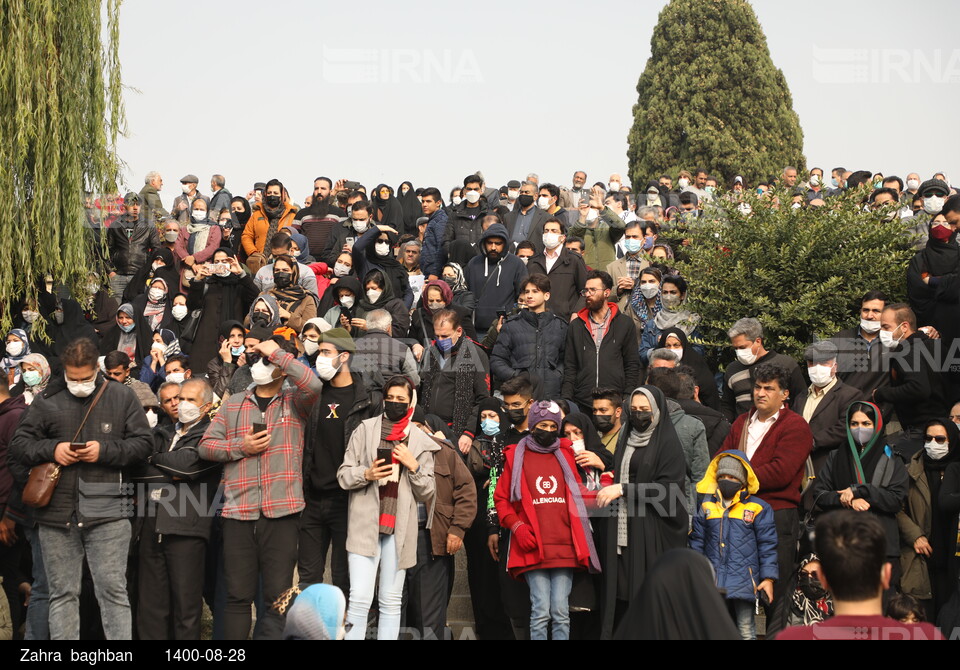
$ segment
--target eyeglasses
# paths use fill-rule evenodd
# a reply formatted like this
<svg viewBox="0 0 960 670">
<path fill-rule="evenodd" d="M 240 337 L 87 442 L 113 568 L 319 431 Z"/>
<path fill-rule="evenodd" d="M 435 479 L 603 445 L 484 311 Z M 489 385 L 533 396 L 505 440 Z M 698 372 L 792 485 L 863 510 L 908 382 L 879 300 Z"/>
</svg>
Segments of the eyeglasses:
<svg viewBox="0 0 960 670">
<path fill-rule="evenodd" d="M 927 434 L 929 435 L 925 435 L 925 441 L 930 442 L 932 441 L 938 444 L 945 444 L 948 440 L 947 436 L 934 436 Z"/>
<path fill-rule="evenodd" d="M 585 296 L 591 295 L 603 292 L 605 288 L 600 289 L 596 288 L 585 288 L 580 291 L 580 295 Z"/>
</svg>

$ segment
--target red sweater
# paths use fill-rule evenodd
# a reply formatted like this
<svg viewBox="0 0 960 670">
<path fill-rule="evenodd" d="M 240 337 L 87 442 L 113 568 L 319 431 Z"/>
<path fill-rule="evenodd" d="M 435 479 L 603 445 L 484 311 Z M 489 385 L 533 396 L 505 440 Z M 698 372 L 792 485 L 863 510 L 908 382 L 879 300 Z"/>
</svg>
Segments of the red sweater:
<svg viewBox="0 0 960 670">
<path fill-rule="evenodd" d="M 757 496 L 770 504 L 774 511 L 798 507 L 801 499 L 800 489 L 802 484 L 805 462 L 813 448 L 813 436 L 808 424 L 800 415 L 783 407 L 776 422 L 770 427 L 750 461 L 760 486 Z M 741 436 L 755 410 L 752 410 L 737 417 L 720 451 L 739 450 Z"/>
<path fill-rule="evenodd" d="M 510 445 L 505 452 L 505 466 L 494 493 L 494 498 L 500 522 L 504 528 L 511 529 L 521 522 L 530 524 L 537 541 L 537 548 L 531 552 L 524 552 L 517 542 L 511 540 L 507 564 L 509 572 L 515 577 L 529 570 L 565 567 L 586 568 L 590 565 L 589 549 L 578 518 L 574 496 L 584 494 L 579 490 L 570 493 L 566 485 L 561 467 L 554 454 L 539 454 L 528 449 L 525 454 L 523 468 L 524 480 L 521 484 L 521 500 L 514 502 L 509 501 L 512 470 L 516 445 Z M 575 473 L 576 465 L 570 441 L 562 438 L 560 450 Z"/>
</svg>

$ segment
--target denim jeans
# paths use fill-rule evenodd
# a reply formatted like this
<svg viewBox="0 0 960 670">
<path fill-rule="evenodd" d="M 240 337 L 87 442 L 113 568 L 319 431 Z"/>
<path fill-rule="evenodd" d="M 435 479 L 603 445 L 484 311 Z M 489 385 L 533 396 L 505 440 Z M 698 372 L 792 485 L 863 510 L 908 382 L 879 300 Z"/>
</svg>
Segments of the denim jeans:
<svg viewBox="0 0 960 670">
<path fill-rule="evenodd" d="M 398 560 L 396 539 L 394 535 L 380 534 L 379 539 L 379 551 L 377 556 L 369 557 L 348 552 L 349 575 L 351 587 L 346 621 L 350 628 L 345 639 L 350 640 L 365 640 L 369 610 L 372 603 L 375 585 L 377 584 L 377 569 L 380 568 L 379 583 L 379 624 L 377 634 L 377 640 L 398 640 L 401 616 L 402 594 L 406 571 L 398 569 Z"/>
<path fill-rule="evenodd" d="M 742 640 L 756 640 L 755 613 L 755 601 L 738 599 L 733 599 L 728 601 L 732 609 L 735 624 Z"/>
<path fill-rule="evenodd" d="M 50 636 L 49 625 L 49 588 L 41 550 L 38 528 L 21 526 L 26 538 L 31 546 L 32 564 L 32 579 L 30 600 L 26 615 L 24 640 L 48 640 Z"/>
<path fill-rule="evenodd" d="M 84 556 L 86 556 L 94 584 L 94 590 L 100 609 L 104 633 L 107 640 L 131 640 L 131 612 L 126 583 L 126 573 L 131 534 L 130 521 L 118 520 L 89 527 L 80 528 L 75 522 L 66 528 L 40 525 L 39 536 L 49 587 L 49 630 L 51 640 L 78 640 L 80 627 L 79 602 Z"/>
<path fill-rule="evenodd" d="M 569 568 L 555 568 L 551 569 L 533 570 L 524 574 L 530 590 L 531 607 L 530 628 L 530 640 L 547 640 L 547 624 L 551 623 L 552 640 L 568 640 L 570 625 L 568 603 L 573 581 L 573 570 Z"/>
</svg>

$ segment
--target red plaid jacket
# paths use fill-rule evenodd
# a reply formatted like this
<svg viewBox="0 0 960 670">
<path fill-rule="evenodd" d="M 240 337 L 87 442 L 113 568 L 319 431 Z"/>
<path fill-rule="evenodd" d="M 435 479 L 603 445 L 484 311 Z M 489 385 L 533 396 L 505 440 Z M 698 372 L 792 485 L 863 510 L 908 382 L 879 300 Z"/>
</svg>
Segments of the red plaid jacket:
<svg viewBox="0 0 960 670">
<path fill-rule="evenodd" d="M 302 487 L 302 461 L 305 427 L 312 407 L 321 394 L 323 384 L 314 373 L 288 353 L 277 349 L 268 360 L 277 365 L 294 385 L 292 389 L 285 386 L 269 403 L 262 418 L 252 390 L 232 396 L 217 415 L 204 435 L 198 447 L 201 457 L 213 461 L 224 462 L 224 517 L 237 520 L 256 520 L 262 514 L 269 518 L 277 518 L 300 512 L 304 507 Z M 254 422 L 266 423 L 272 439 L 269 447 L 259 455 L 247 456 L 241 449 L 243 436 L 249 433 Z"/>
</svg>

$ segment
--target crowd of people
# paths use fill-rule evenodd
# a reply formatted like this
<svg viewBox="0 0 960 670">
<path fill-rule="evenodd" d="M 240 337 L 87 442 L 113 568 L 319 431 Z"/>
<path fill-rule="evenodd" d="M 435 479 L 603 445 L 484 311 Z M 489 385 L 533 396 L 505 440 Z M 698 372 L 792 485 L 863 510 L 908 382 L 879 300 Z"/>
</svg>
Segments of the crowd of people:
<svg viewBox="0 0 960 670">
<path fill-rule="evenodd" d="M 895 177 L 866 171 L 789 168 L 756 186 L 696 169 L 629 186 L 616 174 L 591 186 L 579 170 L 568 187 L 541 182 L 536 173 L 495 188 L 473 173 L 448 193 L 403 182 L 397 188 L 319 177 L 301 207 L 277 178 L 233 197 L 222 175 L 212 175 L 205 195 L 195 174 L 180 178 L 181 192 L 164 208 L 162 175 L 150 172 L 141 191 L 87 203 L 92 264 L 81 295 L 42 279 L 33 294 L 7 303 L 12 322 L 0 367 L 0 570 L 16 635 L 31 639 L 200 639 L 204 602 L 210 608 L 213 639 L 445 637 L 457 552 L 465 551 L 475 634 L 480 639 L 610 639 L 666 630 L 653 574 L 671 565 L 708 578 L 699 613 L 718 612 L 702 634 L 754 640 L 761 608 L 768 639 L 789 626 L 819 625 L 863 595 L 903 621 L 937 623 L 945 633 L 960 621 L 960 368 L 946 359 L 960 332 L 960 197 L 944 175 Z M 760 321 L 749 314 L 732 324 L 707 324 L 689 307 L 700 278 L 681 274 L 676 261 L 698 253 L 684 234 L 723 199 L 751 207 L 817 208 L 851 196 L 888 221 L 902 219 L 905 246 L 915 246 L 906 302 L 895 301 L 897 282 L 850 297 L 850 328 L 808 346 L 801 361 L 773 350 Z M 882 549 L 882 570 L 857 592 L 823 556 L 807 531 L 831 509 L 855 512 L 876 525 L 830 531 L 866 533 Z M 735 359 L 721 368 L 702 336 L 706 328 L 726 330 Z"/>
</svg>

